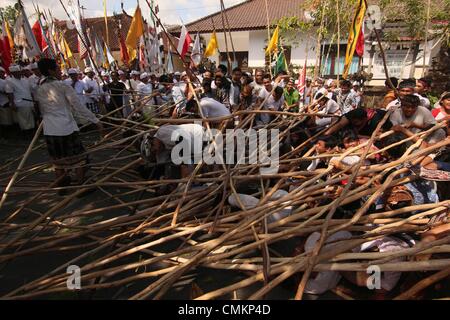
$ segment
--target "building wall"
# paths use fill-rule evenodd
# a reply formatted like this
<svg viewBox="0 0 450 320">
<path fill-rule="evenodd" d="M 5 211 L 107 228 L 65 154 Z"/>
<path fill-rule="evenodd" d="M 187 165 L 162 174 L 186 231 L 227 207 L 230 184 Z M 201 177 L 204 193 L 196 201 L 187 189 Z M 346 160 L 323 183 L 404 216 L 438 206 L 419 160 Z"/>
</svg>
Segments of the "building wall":
<svg viewBox="0 0 450 320">
<path fill-rule="evenodd" d="M 249 52 L 249 31 L 239 31 L 237 32 L 231 32 L 233 43 L 234 48 L 236 52 Z M 216 34 L 218 43 L 219 51 L 222 52 L 226 52 L 226 48 L 225 37 L 223 32 L 217 32 Z M 218 51 L 215 55 L 210 57 L 209 59 L 214 62 L 218 65 L 220 63 L 219 58 L 219 54 Z M 231 41 L 227 32 L 228 50 L 230 53 L 233 51 Z M 206 44 L 208 43 L 210 39 L 212 34 L 211 33 L 207 34 L 202 34 L 202 36 L 205 40 Z"/>
<path fill-rule="evenodd" d="M 423 63 L 423 48 L 426 43 L 420 43 L 419 50 L 415 65 L 414 72 L 411 71 L 412 65 L 413 48 L 409 51 L 406 49 L 395 50 L 397 49 L 386 50 L 385 53 L 389 76 L 396 77 L 400 79 L 404 79 L 409 78 L 411 74 L 417 79 L 422 77 Z M 382 59 L 378 52 L 378 44 L 376 44 L 377 51 L 374 56 L 372 70 L 373 76 L 372 80 L 367 84 L 371 86 L 380 86 L 384 85 L 385 77 L 384 67 Z M 430 40 L 427 45 L 427 50 L 425 60 L 426 71 L 431 65 L 432 58 L 438 54 L 440 47 L 439 43 L 432 49 L 437 40 Z M 368 70 L 370 59 L 370 52 L 371 46 L 366 43 L 365 47 L 365 51 L 363 59 L 363 65 L 366 71 Z"/>
</svg>

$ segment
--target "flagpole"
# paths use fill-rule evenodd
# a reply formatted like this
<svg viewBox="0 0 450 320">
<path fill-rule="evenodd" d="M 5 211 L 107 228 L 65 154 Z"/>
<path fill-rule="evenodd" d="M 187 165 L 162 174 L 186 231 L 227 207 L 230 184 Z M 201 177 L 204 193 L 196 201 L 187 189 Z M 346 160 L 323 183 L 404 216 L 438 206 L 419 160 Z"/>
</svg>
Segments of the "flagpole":
<svg viewBox="0 0 450 320">
<path fill-rule="evenodd" d="M 340 14 L 339 7 L 339 0 L 336 0 L 336 5 L 337 23 L 337 79 L 336 77 L 337 82 L 336 84 L 338 89 L 339 87 L 340 69 L 340 17 L 339 12 Z"/>
<path fill-rule="evenodd" d="M 269 19 L 268 4 L 267 0 L 265 0 L 266 15 L 267 21 L 267 28 L 268 40 L 269 42 L 271 38 L 270 35 L 270 23 Z M 269 72 L 272 79 L 273 77 L 271 66 L 272 61 L 271 58 L 271 53 L 269 53 Z"/>
<path fill-rule="evenodd" d="M 105 27 L 106 31 L 106 35 L 107 41 L 105 42 L 108 46 L 109 48 L 109 31 L 107 19 L 107 11 L 106 0 L 103 0 L 104 12 Z"/>
<path fill-rule="evenodd" d="M 228 44 L 226 32 L 225 22 L 224 18 L 224 14 L 222 6 L 221 7 L 221 14 L 223 29 L 224 36 L 225 40 L 225 44 L 227 53 L 228 71 L 231 75 L 232 64 L 231 63 L 231 59 L 228 48 Z"/>
<path fill-rule="evenodd" d="M 396 96 L 398 96 L 398 91 L 396 87 L 395 87 L 390 79 L 387 66 L 385 54 L 378 31 L 375 27 L 374 29 L 375 35 L 376 35 L 377 41 L 379 45 L 381 55 L 383 63 L 386 80 L 388 84 L 395 93 Z M 364 0 L 364 1 L 366 8 L 368 7 L 367 0 Z M 369 17 L 370 19 L 370 13 L 368 13 Z"/>
<path fill-rule="evenodd" d="M 426 57 L 428 41 L 428 32 L 430 17 L 430 12 L 431 0 L 428 0 L 427 5 L 427 14 L 426 18 L 425 35 L 424 44 L 423 55 L 423 59 L 422 72 L 421 74 L 422 78 L 425 74 L 426 62 Z"/>
<path fill-rule="evenodd" d="M 150 5 L 148 1 L 149 0 L 145 0 L 147 4 L 152 12 L 158 23 L 161 27 L 164 33 L 172 46 L 172 47 L 177 48 L 174 43 L 171 37 L 164 26 L 159 18 L 155 13 L 153 9 Z M 200 79 L 195 75 L 194 75 L 190 69 L 191 68 L 186 67 L 184 60 L 180 53 L 179 54 L 178 50 L 175 50 L 177 54 L 180 58 L 183 63 L 183 66 L 188 74 L 189 74 L 191 78 L 193 78 L 197 79 L 198 82 L 201 83 Z"/>
<path fill-rule="evenodd" d="M 235 49 L 234 47 L 234 43 L 232 38 L 231 31 L 229 24 L 228 18 L 225 7 L 223 0 L 220 0 L 223 11 L 227 25 L 227 29 L 229 34 L 231 44 L 233 52 L 233 61 L 237 62 Z"/>
</svg>

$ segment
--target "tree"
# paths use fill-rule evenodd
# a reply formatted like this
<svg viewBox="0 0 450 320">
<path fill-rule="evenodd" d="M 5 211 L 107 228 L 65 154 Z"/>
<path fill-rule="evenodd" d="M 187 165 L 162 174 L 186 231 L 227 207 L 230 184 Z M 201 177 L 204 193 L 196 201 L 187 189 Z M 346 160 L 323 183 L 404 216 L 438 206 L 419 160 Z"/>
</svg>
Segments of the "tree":
<svg viewBox="0 0 450 320">
<path fill-rule="evenodd" d="M 18 8 L 15 4 L 15 6 L 8 5 L 8 6 L 0 8 L 0 18 L 2 22 L 5 18 L 7 20 L 10 26 L 14 26 L 18 15 Z"/>
</svg>

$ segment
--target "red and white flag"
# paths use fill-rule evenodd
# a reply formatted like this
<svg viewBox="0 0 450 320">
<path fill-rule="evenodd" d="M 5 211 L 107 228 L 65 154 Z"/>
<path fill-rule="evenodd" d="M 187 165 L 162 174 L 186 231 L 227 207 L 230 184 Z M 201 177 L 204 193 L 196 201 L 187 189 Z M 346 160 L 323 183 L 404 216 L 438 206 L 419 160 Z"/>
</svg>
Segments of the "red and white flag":
<svg viewBox="0 0 450 320">
<path fill-rule="evenodd" d="M 9 73 L 8 69 L 12 61 L 11 49 L 12 49 L 10 45 L 10 40 L 8 36 L 6 22 L 5 24 L 5 19 L 3 22 L 1 34 L 0 45 L 0 54 L 2 65 L 6 70 Z"/>
<path fill-rule="evenodd" d="M 192 40 L 188 32 L 188 31 L 184 25 L 182 25 L 182 27 L 178 45 L 177 50 L 181 56 L 182 57 L 184 57 L 188 51 L 189 49 L 189 47 L 192 42 Z"/>
<path fill-rule="evenodd" d="M 306 83 L 306 74 L 307 64 L 307 60 L 305 59 L 304 65 L 302 70 L 300 74 L 299 75 L 298 83 L 297 88 L 299 92 L 299 93 L 303 93 Z"/>
<path fill-rule="evenodd" d="M 41 51 L 34 34 L 33 33 L 31 26 L 26 15 L 24 8 L 20 5 L 19 14 L 16 20 L 14 30 L 14 43 L 18 46 L 22 46 L 24 58 L 32 59 L 32 58 L 40 55 Z"/>
<path fill-rule="evenodd" d="M 362 57 L 364 54 L 364 27 L 363 29 L 364 24 L 364 22 L 361 26 L 361 30 L 359 34 L 355 50 L 356 54 L 360 57 Z"/>
</svg>

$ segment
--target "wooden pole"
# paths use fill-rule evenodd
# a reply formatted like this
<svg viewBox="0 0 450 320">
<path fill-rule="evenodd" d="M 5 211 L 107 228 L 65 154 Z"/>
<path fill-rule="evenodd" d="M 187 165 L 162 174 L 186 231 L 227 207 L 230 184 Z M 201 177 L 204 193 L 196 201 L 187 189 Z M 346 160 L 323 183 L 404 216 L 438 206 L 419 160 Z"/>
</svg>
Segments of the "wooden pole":
<svg viewBox="0 0 450 320">
<path fill-rule="evenodd" d="M 431 0 L 428 0 L 427 5 L 426 23 L 425 28 L 425 37 L 424 41 L 423 58 L 422 72 L 421 74 L 423 78 L 425 74 L 426 64 L 426 60 L 428 41 L 428 33 L 430 18 L 430 14 Z"/>
<path fill-rule="evenodd" d="M 43 124 L 43 122 L 41 121 L 35 133 L 33 138 L 21 160 L 15 172 L 4 191 L 2 197 L 0 201 L 0 209 L 2 208 L 7 198 L 8 194 L 8 192 L 14 183 L 21 169 L 24 165 L 29 156 L 30 155 L 34 145 L 38 139 L 42 130 Z"/>
<path fill-rule="evenodd" d="M 268 43 L 271 39 L 270 34 L 270 26 L 269 13 L 268 4 L 268 0 L 265 0 L 266 15 L 267 23 L 267 33 L 268 37 L 267 39 Z M 272 67 L 271 68 L 272 60 L 271 53 L 269 53 L 269 71 L 271 78 L 273 78 Z"/>
<path fill-rule="evenodd" d="M 340 15 L 339 4 L 339 0 L 336 0 L 336 6 L 337 26 L 337 70 L 336 75 L 337 87 L 339 88 L 340 68 Z"/>
</svg>

